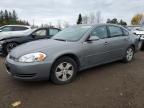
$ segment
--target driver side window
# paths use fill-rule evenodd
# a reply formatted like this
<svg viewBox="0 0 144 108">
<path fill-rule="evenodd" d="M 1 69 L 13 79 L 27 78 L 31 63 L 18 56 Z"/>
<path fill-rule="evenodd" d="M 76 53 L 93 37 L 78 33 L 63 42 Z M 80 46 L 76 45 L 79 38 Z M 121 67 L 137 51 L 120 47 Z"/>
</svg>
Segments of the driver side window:
<svg viewBox="0 0 144 108">
<path fill-rule="evenodd" d="M 91 36 L 96 36 L 100 38 L 101 39 L 107 38 L 107 30 L 106 26 L 98 26 L 100 27 L 96 27 L 96 28 L 91 34 Z"/>
<path fill-rule="evenodd" d="M 32 35 L 35 35 L 37 37 L 43 37 L 47 35 L 47 31 L 43 29 L 37 31 Z"/>
</svg>

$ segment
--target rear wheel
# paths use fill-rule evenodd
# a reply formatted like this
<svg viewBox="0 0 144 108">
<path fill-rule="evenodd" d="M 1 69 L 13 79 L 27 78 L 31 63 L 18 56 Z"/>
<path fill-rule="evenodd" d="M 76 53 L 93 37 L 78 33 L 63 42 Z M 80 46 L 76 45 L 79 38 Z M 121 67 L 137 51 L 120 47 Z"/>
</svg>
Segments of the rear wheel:
<svg viewBox="0 0 144 108">
<path fill-rule="evenodd" d="M 125 55 L 125 56 L 123 60 L 125 63 L 131 62 L 133 60 L 134 54 L 134 48 L 132 47 L 130 47 L 126 50 Z"/>
<path fill-rule="evenodd" d="M 77 69 L 77 65 L 76 63 L 72 58 L 68 57 L 63 57 L 59 59 L 54 63 L 54 64 L 51 71 L 51 81 L 55 83 L 56 84 L 66 84 L 72 82 L 75 77 L 76 77 Z"/>
<path fill-rule="evenodd" d="M 6 54 L 7 55 L 13 48 L 17 46 L 17 43 L 13 42 L 11 43 L 7 43 L 4 47 L 4 54 Z"/>
</svg>

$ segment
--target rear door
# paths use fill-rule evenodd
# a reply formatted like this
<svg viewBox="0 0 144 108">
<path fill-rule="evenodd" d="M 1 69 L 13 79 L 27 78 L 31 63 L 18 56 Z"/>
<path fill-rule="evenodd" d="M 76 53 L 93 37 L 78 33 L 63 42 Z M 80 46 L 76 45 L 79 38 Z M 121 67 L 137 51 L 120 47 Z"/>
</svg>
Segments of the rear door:
<svg viewBox="0 0 144 108">
<path fill-rule="evenodd" d="M 12 26 L 12 30 L 11 33 L 10 31 L 11 35 L 18 36 L 16 35 L 21 35 L 25 34 L 26 30 L 30 29 L 29 28 L 21 26 Z"/>
<path fill-rule="evenodd" d="M 124 32 L 123 28 L 119 27 L 120 26 L 108 25 L 110 26 L 106 26 L 108 27 L 109 39 L 108 38 L 109 49 L 108 49 L 110 54 L 109 58 L 112 60 L 120 59 L 122 58 L 124 53 L 125 53 L 127 46 L 128 48 L 129 42 L 129 35 L 128 33 L 124 33 Z"/>
</svg>

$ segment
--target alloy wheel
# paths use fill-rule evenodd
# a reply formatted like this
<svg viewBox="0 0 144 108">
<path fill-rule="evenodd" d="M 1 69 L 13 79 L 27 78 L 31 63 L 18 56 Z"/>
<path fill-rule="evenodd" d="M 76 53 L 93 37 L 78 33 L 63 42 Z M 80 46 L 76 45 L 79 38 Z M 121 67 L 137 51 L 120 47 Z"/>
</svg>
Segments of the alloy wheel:
<svg viewBox="0 0 144 108">
<path fill-rule="evenodd" d="M 129 48 L 127 51 L 127 56 L 126 56 L 128 61 L 131 61 L 133 58 L 134 52 L 132 48 Z"/>
<path fill-rule="evenodd" d="M 67 62 L 62 62 L 64 63 L 60 63 L 57 67 L 55 73 L 58 80 L 62 81 L 66 81 L 70 79 L 71 79 L 72 75 L 73 77 L 74 69 L 72 64 Z"/>
</svg>

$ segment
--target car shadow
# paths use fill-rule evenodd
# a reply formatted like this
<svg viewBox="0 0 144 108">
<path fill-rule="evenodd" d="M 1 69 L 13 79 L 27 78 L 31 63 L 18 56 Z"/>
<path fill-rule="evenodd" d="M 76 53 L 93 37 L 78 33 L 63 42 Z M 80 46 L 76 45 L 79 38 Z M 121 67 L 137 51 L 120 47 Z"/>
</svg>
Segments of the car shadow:
<svg viewBox="0 0 144 108">
<path fill-rule="evenodd" d="M 136 59 L 134 58 L 132 62 L 128 63 L 124 63 L 121 61 L 120 60 L 118 61 L 113 62 L 109 63 L 96 66 L 85 70 L 79 72 L 77 76 L 77 80 L 81 77 L 88 75 L 90 75 L 99 74 L 100 72 L 100 74 L 108 72 L 114 73 L 113 72 L 112 68 L 115 67 L 116 70 L 117 67 L 116 66 L 120 67 L 126 65 L 130 64 L 134 62 L 135 62 Z M 107 70 L 110 69 L 110 71 Z"/>
</svg>

